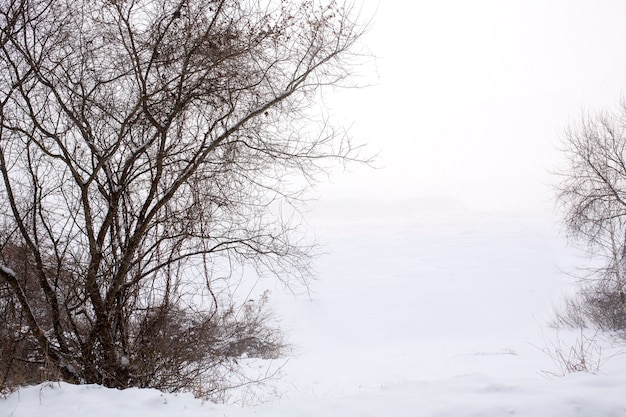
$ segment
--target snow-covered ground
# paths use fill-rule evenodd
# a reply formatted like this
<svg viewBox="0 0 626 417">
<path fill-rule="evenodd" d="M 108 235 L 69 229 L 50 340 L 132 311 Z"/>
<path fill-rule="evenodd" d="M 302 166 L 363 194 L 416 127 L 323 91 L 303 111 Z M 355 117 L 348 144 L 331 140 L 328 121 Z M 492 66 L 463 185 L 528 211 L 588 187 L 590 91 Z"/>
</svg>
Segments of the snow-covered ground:
<svg viewBox="0 0 626 417">
<path fill-rule="evenodd" d="M 626 355 L 619 355 L 620 348 L 597 335 L 587 358 L 592 370 L 599 363 L 598 374 L 577 373 L 558 378 L 559 366 L 545 350 L 555 354 L 560 342 L 564 355 L 569 355 L 569 344 L 581 338 L 579 331 L 557 331 L 547 326 L 553 309 L 573 282 L 566 272 L 585 260 L 568 248 L 548 214 L 475 212 L 448 202 L 437 203 L 414 201 L 403 204 L 351 204 L 327 203 L 312 210 L 310 223 L 326 246 L 327 255 L 317 259 L 318 280 L 313 283 L 311 297 L 291 297 L 269 283 L 275 309 L 294 346 L 294 354 L 283 366 L 283 376 L 255 397 L 243 391 L 234 399 L 250 404 L 262 399 L 264 403 L 244 406 L 202 403 L 188 395 L 170 395 L 151 390 L 110 390 L 95 386 L 74 386 L 58 383 L 21 389 L 0 402 L 0 416 L 25 417 L 45 416 L 50 417 L 224 416 L 233 417 L 264 416 L 455 416 L 626 416 Z"/>
</svg>

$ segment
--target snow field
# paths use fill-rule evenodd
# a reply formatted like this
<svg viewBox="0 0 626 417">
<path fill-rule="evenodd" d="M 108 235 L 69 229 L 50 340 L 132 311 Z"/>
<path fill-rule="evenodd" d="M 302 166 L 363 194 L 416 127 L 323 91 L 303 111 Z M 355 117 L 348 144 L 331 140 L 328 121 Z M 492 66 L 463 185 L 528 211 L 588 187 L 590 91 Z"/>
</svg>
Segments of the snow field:
<svg viewBox="0 0 626 417">
<path fill-rule="evenodd" d="M 460 416 L 626 416 L 626 400 L 622 394 L 626 379 L 626 356 L 606 338 L 588 333 L 598 351 L 589 355 L 590 369 L 600 363 L 598 375 L 579 373 L 558 377 L 559 365 L 552 357 L 560 345 L 567 356 L 567 348 L 581 336 L 579 330 L 556 330 L 547 326 L 553 309 L 573 281 L 566 272 L 585 261 L 560 238 L 551 218 L 535 214 L 476 213 L 461 207 L 423 207 L 414 202 L 401 210 L 402 217 L 386 215 L 387 207 L 368 207 L 357 213 L 337 207 L 327 207 L 333 216 L 324 216 L 324 210 L 316 210 L 310 222 L 326 243 L 327 254 L 316 261 L 319 279 L 312 284 L 311 297 L 287 295 L 269 281 L 259 292 L 269 288 L 276 313 L 294 345 L 294 354 L 282 366 L 283 377 L 252 397 L 247 390 L 232 398 L 248 406 L 206 404 L 187 394 L 171 395 L 148 389 L 111 390 L 96 386 L 77 386 L 55 383 L 21 389 L 0 402 L 0 416 L 94 417 L 183 416 L 271 417 Z M 265 366 L 250 359 L 250 366 L 261 366 Z"/>
</svg>

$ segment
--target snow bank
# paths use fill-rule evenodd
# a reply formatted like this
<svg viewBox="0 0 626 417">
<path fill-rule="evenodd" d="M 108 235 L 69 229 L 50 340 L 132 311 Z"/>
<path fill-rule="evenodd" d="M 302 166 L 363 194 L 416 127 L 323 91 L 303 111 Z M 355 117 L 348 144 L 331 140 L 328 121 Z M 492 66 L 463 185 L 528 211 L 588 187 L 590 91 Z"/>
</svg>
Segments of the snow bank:
<svg viewBox="0 0 626 417">
<path fill-rule="evenodd" d="M 204 403 L 186 394 L 180 395 L 164 394 L 152 389 L 130 389 L 122 391 L 95 386 L 76 386 L 60 383 L 25 388 L 0 401 L 0 416 L 15 417 L 137 417 L 141 416 L 160 417 L 204 417 L 209 416 L 232 417 L 378 417 L 452 416 L 456 417 L 475 416 L 487 417 L 518 416 L 529 417 L 626 416 L 626 399 L 623 395 L 626 376 L 614 377 L 579 374 L 556 380 L 518 379 L 493 379 L 479 373 L 436 381 L 409 382 L 389 387 L 382 387 L 376 392 L 324 400 L 286 401 L 282 403 L 245 408 Z"/>
</svg>

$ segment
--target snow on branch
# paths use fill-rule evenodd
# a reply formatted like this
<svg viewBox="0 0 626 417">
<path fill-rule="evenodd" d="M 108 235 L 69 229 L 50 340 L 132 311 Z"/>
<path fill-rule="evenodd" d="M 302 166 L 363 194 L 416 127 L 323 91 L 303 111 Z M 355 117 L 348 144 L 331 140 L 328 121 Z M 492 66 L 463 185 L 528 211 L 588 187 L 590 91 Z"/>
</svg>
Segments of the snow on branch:
<svg viewBox="0 0 626 417">
<path fill-rule="evenodd" d="M 0 263 L 0 272 L 5 275 L 7 275 L 14 278 L 16 277 L 16 273 L 11 269 Z"/>
</svg>

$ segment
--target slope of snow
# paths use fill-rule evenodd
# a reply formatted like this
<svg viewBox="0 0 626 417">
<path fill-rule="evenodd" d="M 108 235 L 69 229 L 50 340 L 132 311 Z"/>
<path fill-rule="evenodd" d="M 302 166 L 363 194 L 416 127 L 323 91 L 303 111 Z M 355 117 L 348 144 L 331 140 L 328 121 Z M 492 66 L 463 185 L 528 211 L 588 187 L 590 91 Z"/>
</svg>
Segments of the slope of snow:
<svg viewBox="0 0 626 417">
<path fill-rule="evenodd" d="M 45 416 L 50 417 L 135 417 L 139 416 L 162 417 L 190 417 L 213 416 L 236 417 L 291 417 L 295 416 L 306 417 L 323 416 L 328 417 L 403 416 L 467 416 L 498 417 L 509 415 L 530 417 L 621 416 L 626 415 L 626 400 L 623 395 L 624 375 L 602 376 L 576 374 L 557 380 L 529 378 L 495 378 L 480 374 L 468 374 L 442 380 L 407 382 L 364 393 L 323 400 L 306 399 L 245 408 L 204 403 L 187 394 L 171 395 L 148 389 L 132 389 L 121 391 L 94 386 L 76 386 L 60 383 L 25 388 L 0 402 L 0 416 L 23 417 Z"/>
<path fill-rule="evenodd" d="M 0 417 L 58 417 L 215 416 L 241 417 L 262 416 L 456 416 L 625 416 L 626 357 L 609 340 L 587 333 L 594 341 L 586 359 L 591 370 L 599 366 L 598 375 L 581 373 L 558 377 L 559 366 L 545 350 L 551 349 L 553 356 L 560 343 L 566 357 L 581 335 L 576 331 L 556 331 L 547 325 L 553 308 L 573 280 L 565 273 L 581 262 L 576 253 L 568 249 L 548 218 L 542 215 L 481 213 L 446 205 L 433 207 L 414 201 L 406 206 L 333 206 L 314 210 L 311 224 L 326 243 L 326 255 L 316 261 L 320 279 L 313 283 L 311 297 L 291 297 L 269 282 L 259 292 L 270 287 L 275 308 L 294 345 L 294 355 L 283 365 L 283 377 L 255 398 L 242 391 L 238 402 L 249 404 L 262 399 L 261 405 L 217 405 L 195 400 L 190 394 L 170 395 L 147 389 L 111 390 L 96 386 L 74 386 L 61 383 L 25 388 L 0 401 Z"/>
</svg>

